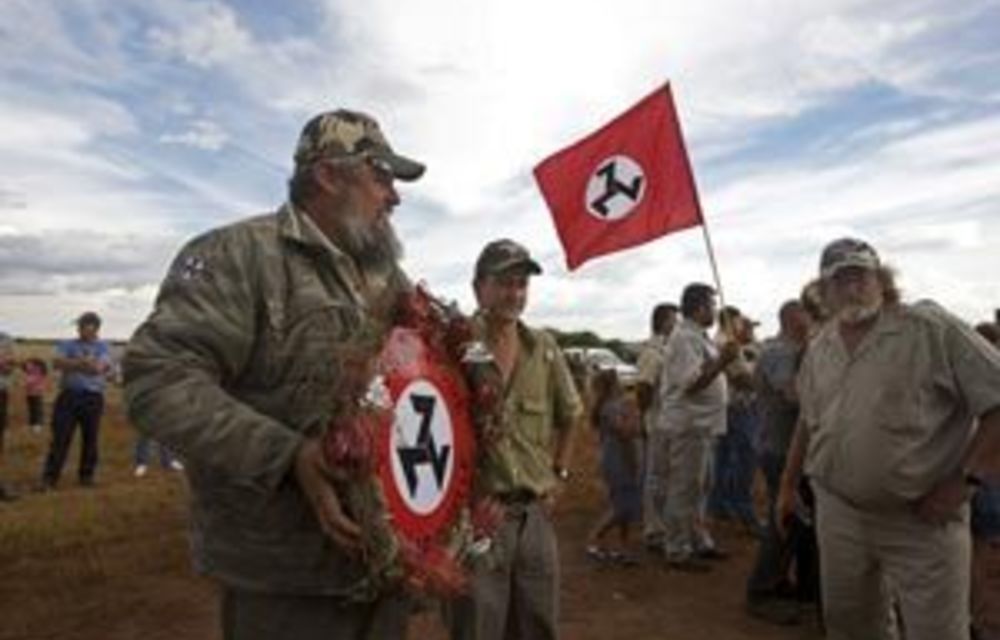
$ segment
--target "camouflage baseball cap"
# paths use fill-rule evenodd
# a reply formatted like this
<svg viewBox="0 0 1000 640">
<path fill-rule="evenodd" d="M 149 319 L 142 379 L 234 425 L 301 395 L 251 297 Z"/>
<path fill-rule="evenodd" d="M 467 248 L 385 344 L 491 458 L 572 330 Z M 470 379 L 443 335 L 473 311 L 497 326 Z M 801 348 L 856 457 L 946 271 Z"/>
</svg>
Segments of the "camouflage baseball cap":
<svg viewBox="0 0 1000 640">
<path fill-rule="evenodd" d="M 829 243 L 823 250 L 820 261 L 820 276 L 824 279 L 830 278 L 840 269 L 852 266 L 875 270 L 880 266 L 879 257 L 873 248 L 865 242 L 854 238 L 842 238 Z"/>
<path fill-rule="evenodd" d="M 332 158 L 369 157 L 384 162 L 396 178 L 406 181 L 416 180 L 425 172 L 425 165 L 395 153 L 392 149 L 375 120 L 366 114 L 343 109 L 315 115 L 304 127 L 300 135 L 294 156 L 296 165 L 301 166 L 311 163 L 323 157 Z"/>
<path fill-rule="evenodd" d="M 528 273 L 534 275 L 542 273 L 540 265 L 532 259 L 526 248 L 510 239 L 500 239 L 488 243 L 481 252 L 477 260 L 475 270 L 475 279 L 478 280 L 487 275 L 497 275 L 518 267 L 525 267 Z"/>
</svg>

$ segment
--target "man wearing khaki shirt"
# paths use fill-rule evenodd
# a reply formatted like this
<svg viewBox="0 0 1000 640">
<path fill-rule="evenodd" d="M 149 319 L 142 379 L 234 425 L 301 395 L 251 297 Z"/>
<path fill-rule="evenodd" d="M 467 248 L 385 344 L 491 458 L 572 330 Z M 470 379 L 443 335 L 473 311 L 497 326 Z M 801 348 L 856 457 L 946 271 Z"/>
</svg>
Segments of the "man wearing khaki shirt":
<svg viewBox="0 0 1000 640">
<path fill-rule="evenodd" d="M 891 273 L 868 244 L 854 239 L 841 239 L 825 247 L 820 263 L 823 297 L 834 317 L 812 341 L 799 374 L 801 416 L 779 499 L 780 510 L 788 512 L 793 484 L 803 463 L 816 495 L 823 603 L 830 640 L 887 637 L 888 592 L 896 602 L 908 640 L 965 640 L 969 632 L 968 600 L 970 549 L 968 498 L 972 489 L 997 471 L 1000 454 L 1000 357 L 966 325 L 933 303 L 902 304 Z"/>
<path fill-rule="evenodd" d="M 638 399 L 643 415 L 643 490 L 642 501 L 644 543 L 650 550 L 659 551 L 663 548 L 664 529 L 662 514 L 666 491 L 666 479 L 668 464 L 666 443 L 667 433 L 660 415 L 660 401 L 659 392 L 663 375 L 663 364 L 666 344 L 676 324 L 679 307 L 670 303 L 660 303 L 654 308 L 651 319 L 652 334 L 643 347 L 638 362 L 639 374 L 637 388 Z"/>
<path fill-rule="evenodd" d="M 492 355 L 505 381 L 500 435 L 480 452 L 476 481 L 476 492 L 496 499 L 505 506 L 505 518 L 495 535 L 492 551 L 474 562 L 470 593 L 447 604 L 447 617 L 452 640 L 499 640 L 503 638 L 550 640 L 557 637 L 559 580 L 557 543 L 551 511 L 562 482 L 568 478 L 568 461 L 572 431 L 584 411 L 566 363 L 552 335 L 525 325 L 521 320 L 527 301 L 530 277 L 541 273 L 541 268 L 524 247 L 506 238 L 488 243 L 477 258 L 473 285 L 479 309 L 475 315 L 476 334 Z"/>
<path fill-rule="evenodd" d="M 666 530 L 665 550 L 668 564 L 672 569 L 695 572 L 710 570 L 710 566 L 699 561 L 703 558 L 714 559 L 722 557 L 704 523 L 703 508 L 709 482 L 713 440 L 725 432 L 727 388 L 723 371 L 739 354 L 739 346 L 731 340 L 718 347 L 707 335 L 707 329 L 713 325 L 716 312 L 715 290 L 707 285 L 693 282 L 684 289 L 681 301 L 682 320 L 669 339 L 665 352 L 661 414 L 668 432 L 667 452 L 669 464 L 664 522 Z"/>
</svg>

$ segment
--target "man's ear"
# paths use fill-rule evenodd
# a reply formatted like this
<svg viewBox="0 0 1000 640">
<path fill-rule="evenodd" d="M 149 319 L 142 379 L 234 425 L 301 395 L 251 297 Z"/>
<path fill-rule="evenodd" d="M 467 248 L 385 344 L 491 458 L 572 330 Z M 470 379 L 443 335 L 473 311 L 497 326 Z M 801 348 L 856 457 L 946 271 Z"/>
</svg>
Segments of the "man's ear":
<svg viewBox="0 0 1000 640">
<path fill-rule="evenodd" d="M 317 162 L 312 167 L 314 183 L 321 189 L 331 195 L 338 195 L 343 189 L 348 177 L 346 172 L 351 171 L 349 167 L 335 165 L 329 162 Z"/>
</svg>

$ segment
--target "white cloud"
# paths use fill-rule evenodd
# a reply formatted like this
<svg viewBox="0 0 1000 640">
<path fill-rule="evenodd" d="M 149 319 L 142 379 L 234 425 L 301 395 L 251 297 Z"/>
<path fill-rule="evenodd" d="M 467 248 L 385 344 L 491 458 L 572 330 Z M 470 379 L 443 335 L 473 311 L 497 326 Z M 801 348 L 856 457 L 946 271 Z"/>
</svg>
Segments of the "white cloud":
<svg viewBox="0 0 1000 640">
<path fill-rule="evenodd" d="M 534 284 L 530 319 L 628 337 L 644 335 L 651 304 L 676 297 L 686 281 L 712 279 L 697 229 L 565 273 L 555 233 L 529 175 L 534 162 L 594 129 L 668 78 L 672 79 L 730 300 L 769 323 L 777 304 L 812 274 L 821 244 L 838 234 L 865 234 L 901 269 L 905 286 L 914 296 L 933 295 L 970 318 L 984 315 L 1000 298 L 990 274 L 1000 240 L 990 224 L 1000 192 L 1000 120 L 996 119 L 997 83 L 975 70 L 993 67 L 1000 54 L 989 39 L 963 38 L 999 12 L 995 1 L 887 0 L 654 2 L 650 0 L 560 3 L 439 0 L 417 3 L 320 1 L 312 5 L 268 5 L 266 17 L 235 1 L 101 0 L 70 5 L 46 0 L 9 0 L 0 7 L 4 38 L 0 38 L 0 163 L 0 228 L 20 236 L 45 237 L 47 252 L 72 254 L 72 245 L 51 243 L 88 229 L 108 237 L 134 236 L 150 257 L 148 272 L 120 256 L 109 271 L 52 267 L 46 315 L 91 299 L 117 307 L 123 329 L 148 304 L 155 278 L 183 235 L 260 209 L 280 198 L 297 127 L 314 111 L 342 105 L 376 113 L 397 149 L 428 161 L 427 178 L 405 188 L 396 220 L 409 235 L 407 268 L 470 307 L 469 269 L 481 244 L 504 235 L 526 242 L 542 259 L 547 273 Z M 848 97 L 873 86 L 908 108 L 867 112 Z M 0 316 L 33 323 L 11 296 L 0 298 Z M 840 104 L 858 125 L 834 134 Z M 818 109 L 828 114 L 829 122 L 807 122 Z"/>
<path fill-rule="evenodd" d="M 195 120 L 190 124 L 190 128 L 182 133 L 170 134 L 163 134 L 158 138 L 162 143 L 187 145 L 207 151 L 218 151 L 228 142 L 229 138 L 225 131 L 215 122 L 208 120 Z"/>
<path fill-rule="evenodd" d="M 154 46 L 169 55 L 177 55 L 191 65 L 205 68 L 230 63 L 245 57 L 254 47 L 253 37 L 240 25 L 238 16 L 232 8 L 221 3 L 209 2 L 188 5 L 180 13 L 186 14 L 182 28 L 170 29 L 155 27 L 150 30 L 149 37 Z"/>
</svg>

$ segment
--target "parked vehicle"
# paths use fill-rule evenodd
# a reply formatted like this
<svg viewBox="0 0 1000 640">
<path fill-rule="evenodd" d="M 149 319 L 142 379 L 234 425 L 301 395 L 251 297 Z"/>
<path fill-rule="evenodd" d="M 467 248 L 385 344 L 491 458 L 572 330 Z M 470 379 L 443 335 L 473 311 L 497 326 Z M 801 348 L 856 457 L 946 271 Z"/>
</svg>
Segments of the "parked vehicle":
<svg viewBox="0 0 1000 640">
<path fill-rule="evenodd" d="M 605 347 L 568 347 L 563 350 L 568 362 L 581 366 L 586 370 L 588 374 L 607 369 L 613 369 L 617 372 L 621 384 L 626 387 L 631 387 L 636 384 L 638 377 L 638 369 L 635 365 L 625 362 L 613 351 Z"/>
</svg>

